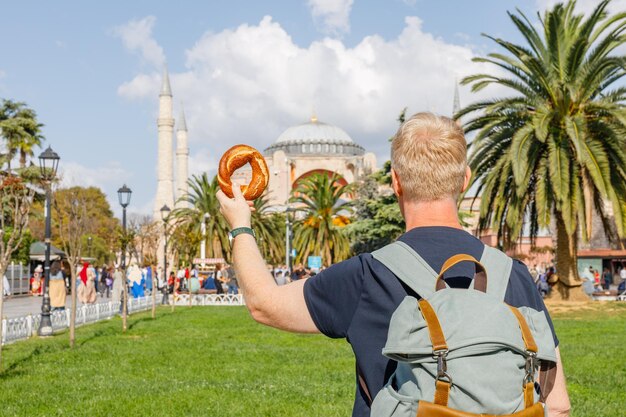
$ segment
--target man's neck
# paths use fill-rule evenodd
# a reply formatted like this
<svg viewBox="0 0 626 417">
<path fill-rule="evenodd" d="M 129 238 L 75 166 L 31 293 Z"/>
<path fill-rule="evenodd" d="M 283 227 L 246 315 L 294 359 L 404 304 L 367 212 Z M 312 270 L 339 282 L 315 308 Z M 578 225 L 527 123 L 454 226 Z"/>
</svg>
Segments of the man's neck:
<svg viewBox="0 0 626 417">
<path fill-rule="evenodd" d="M 404 202 L 404 214 L 407 231 L 417 227 L 438 226 L 442 226 L 460 229 L 463 229 L 458 219 L 458 213 L 456 203 L 453 199 L 441 199 L 443 200 L 412 202 Z"/>
</svg>

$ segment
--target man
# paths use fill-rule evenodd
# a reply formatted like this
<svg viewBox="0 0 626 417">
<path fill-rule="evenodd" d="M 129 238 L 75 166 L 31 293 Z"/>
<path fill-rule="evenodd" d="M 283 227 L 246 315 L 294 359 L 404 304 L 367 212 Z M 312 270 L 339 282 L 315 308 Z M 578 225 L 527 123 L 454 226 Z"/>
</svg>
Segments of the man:
<svg viewBox="0 0 626 417">
<path fill-rule="evenodd" d="M 229 264 L 226 268 L 226 275 L 228 280 L 227 283 L 228 288 L 227 293 L 229 294 L 233 294 L 235 295 L 239 293 L 238 286 L 237 277 L 235 269 L 230 265 Z"/>
<path fill-rule="evenodd" d="M 6 296 L 8 296 L 7 297 L 11 295 L 11 291 L 9 282 L 7 277 L 5 276 L 7 275 L 3 275 L 3 297 Z"/>
<path fill-rule="evenodd" d="M 303 333 L 321 333 L 334 338 L 346 338 L 352 346 L 360 376 L 373 399 L 395 369 L 396 363 L 382 356 L 381 351 L 385 343 L 391 315 L 406 295 L 416 295 L 407 288 L 385 267 L 369 254 L 362 254 L 328 268 L 314 277 L 297 281 L 289 285 L 277 286 L 266 268 L 253 236 L 240 230 L 233 240 L 233 260 L 252 317 L 258 322 L 287 331 Z M 479 259 L 484 249 L 483 243 L 463 230 L 458 220 L 456 199 L 468 186 L 471 175 L 466 159 L 467 150 L 463 131 L 453 120 L 428 113 L 418 113 L 402 124 L 392 142 L 391 163 L 392 186 L 406 224 L 406 233 L 398 239 L 415 249 L 436 272 L 451 255 L 467 253 Z M 525 264 L 514 262 L 505 297 L 506 302 L 516 307 L 526 306 L 545 311 L 545 307 Z M 233 187 L 234 199 L 227 198 L 220 190 L 217 194 L 222 212 L 232 228 L 250 228 L 250 204 L 244 200 L 238 187 Z M 570 408 L 558 348 L 556 378 L 552 387 L 544 387 L 544 392 L 549 392 L 546 402 L 552 416 L 567 416 Z M 356 397 L 352 416 L 370 416 L 368 396 L 355 375 Z M 474 268 L 459 264 L 454 279 L 445 280 L 451 286 L 468 286 L 474 273 Z"/>
<path fill-rule="evenodd" d="M 305 272 L 303 264 L 298 264 L 291 274 L 291 279 L 292 281 L 296 281 L 301 279 L 305 277 L 306 272 Z"/>
</svg>

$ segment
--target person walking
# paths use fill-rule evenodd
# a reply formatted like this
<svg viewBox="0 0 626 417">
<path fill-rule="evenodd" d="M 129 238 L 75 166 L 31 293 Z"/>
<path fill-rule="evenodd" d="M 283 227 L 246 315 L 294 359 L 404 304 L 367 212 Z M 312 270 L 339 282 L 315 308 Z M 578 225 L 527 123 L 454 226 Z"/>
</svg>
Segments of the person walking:
<svg viewBox="0 0 626 417">
<path fill-rule="evenodd" d="M 133 298 L 136 298 L 145 297 L 144 288 L 145 281 L 143 276 L 142 271 L 136 264 L 132 264 L 129 270 L 128 274 L 128 278 L 130 282 L 131 287 L 131 291 Z"/>
<path fill-rule="evenodd" d="M 224 266 L 221 264 L 217 264 L 215 274 L 215 278 L 216 294 L 224 294 L 224 290 L 223 285 L 224 284 L 226 279 L 225 280 Z"/>
<path fill-rule="evenodd" d="M 42 278 L 43 268 L 40 264 L 35 269 L 33 275 L 30 279 L 30 283 L 31 295 L 36 296 L 42 296 L 43 290 L 44 282 Z"/>
<path fill-rule="evenodd" d="M 97 296 L 95 286 L 96 275 L 93 267 L 90 266 L 88 262 L 84 262 L 83 266 L 79 273 L 80 281 L 81 284 L 78 288 L 77 294 L 80 301 L 84 304 L 92 304 L 96 302 Z"/>
<path fill-rule="evenodd" d="M 122 300 L 123 296 L 123 291 L 125 283 L 125 279 L 122 271 L 120 267 L 116 267 L 113 275 L 112 292 L 112 303 L 115 307 L 115 305 L 119 304 L 119 311 L 121 315 L 123 308 L 123 304 Z"/>
<path fill-rule="evenodd" d="M 228 290 L 227 291 L 228 294 L 235 294 L 235 295 L 239 293 L 239 291 L 236 273 L 234 269 L 231 265 L 227 265 L 226 269 L 227 283 Z"/>
<path fill-rule="evenodd" d="M 105 282 L 106 290 L 106 297 L 109 298 L 111 297 L 111 292 L 113 284 L 113 280 L 114 268 L 112 267 L 108 267 L 107 265 Z"/>
<path fill-rule="evenodd" d="M 602 278 L 603 276 L 603 289 L 606 290 L 610 290 L 610 286 L 612 283 L 612 274 L 609 269 L 605 267 L 603 273 Z"/>
<path fill-rule="evenodd" d="M 3 275 L 3 292 L 2 296 L 5 297 L 9 297 L 11 294 L 11 290 L 9 281 L 6 275 Z"/>
<path fill-rule="evenodd" d="M 254 319 L 260 323 L 283 330 L 300 333 L 321 333 L 329 337 L 346 339 L 355 355 L 357 371 L 354 378 L 355 396 L 352 417 L 370 416 L 371 399 L 376 397 L 397 367 L 398 363 L 380 354 L 386 342 L 392 315 L 408 294 L 419 299 L 419 295 L 408 288 L 384 265 L 370 253 L 362 254 L 331 266 L 313 277 L 296 281 L 279 287 L 268 272 L 251 229 L 251 202 L 246 201 L 238 186 L 233 186 L 234 198 L 229 198 L 220 190 L 217 194 L 222 213 L 232 230 L 239 232 L 232 240 L 232 255 L 239 282 L 246 295 L 246 306 Z M 462 128 L 452 119 L 427 113 L 418 113 L 404 122 L 393 139 L 391 146 L 391 171 L 392 187 L 406 225 L 406 231 L 398 240 L 421 258 L 433 271 L 440 271 L 445 261 L 454 255 L 464 253 L 480 259 L 486 249 L 482 242 L 463 230 L 458 218 L 457 197 L 467 189 L 472 174 L 467 164 L 467 145 Z M 556 346 L 554 353 L 556 364 L 550 375 L 556 375 L 540 387 L 551 416 L 567 416 L 570 406 L 556 337 L 546 308 L 525 265 L 512 260 L 504 301 L 514 307 L 529 307 L 544 312 Z M 468 262 L 455 266 L 447 285 L 465 287 L 471 284 L 476 269 Z"/>
<path fill-rule="evenodd" d="M 50 303 L 52 311 L 59 310 L 64 310 L 66 305 L 66 295 L 65 278 L 61 269 L 61 265 L 59 261 L 54 261 L 51 265 L 50 269 L 49 288 Z"/>
</svg>

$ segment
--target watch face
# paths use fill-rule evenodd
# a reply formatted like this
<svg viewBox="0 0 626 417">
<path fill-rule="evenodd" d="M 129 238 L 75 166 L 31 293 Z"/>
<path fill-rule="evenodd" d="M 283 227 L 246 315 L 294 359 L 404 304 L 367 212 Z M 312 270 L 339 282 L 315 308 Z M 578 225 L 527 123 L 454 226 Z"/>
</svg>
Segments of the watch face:
<svg viewBox="0 0 626 417">
<path fill-rule="evenodd" d="M 228 232 L 228 236 L 229 242 L 232 246 L 233 236 L 231 232 L 230 232 Z"/>
</svg>

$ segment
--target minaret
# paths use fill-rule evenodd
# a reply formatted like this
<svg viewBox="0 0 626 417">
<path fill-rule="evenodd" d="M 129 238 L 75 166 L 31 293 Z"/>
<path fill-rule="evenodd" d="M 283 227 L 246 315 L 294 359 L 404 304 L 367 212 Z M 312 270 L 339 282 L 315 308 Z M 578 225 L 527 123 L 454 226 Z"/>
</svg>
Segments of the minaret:
<svg viewBox="0 0 626 417">
<path fill-rule="evenodd" d="M 184 207 L 186 204 L 177 200 L 188 193 L 188 189 L 187 181 L 188 179 L 188 159 L 189 155 L 188 140 L 188 133 L 184 111 L 181 104 L 181 111 L 177 127 L 177 133 L 176 164 L 177 168 L 176 183 L 176 199 L 177 197 L 176 207 Z"/>
<path fill-rule="evenodd" d="M 174 120 L 172 116 L 173 110 L 172 97 L 167 66 L 164 70 L 161 90 L 159 96 L 159 115 L 157 120 L 158 130 L 158 150 L 157 173 L 158 180 L 157 189 L 154 206 L 154 219 L 160 219 L 160 210 L 166 203 L 170 209 L 174 209 L 173 180 L 173 134 Z"/>
<path fill-rule="evenodd" d="M 459 112 L 461 108 L 460 103 L 458 84 L 455 79 L 454 99 L 453 104 L 452 118 L 455 114 Z"/>
</svg>

